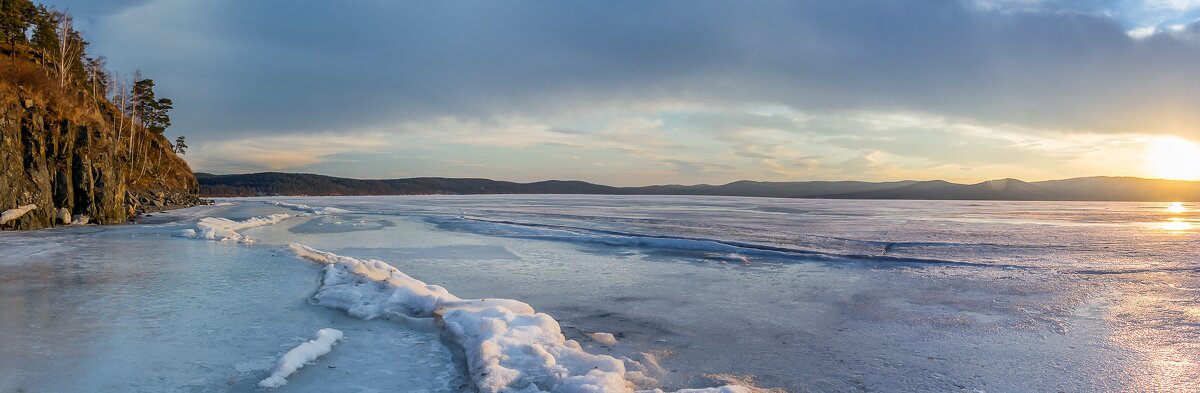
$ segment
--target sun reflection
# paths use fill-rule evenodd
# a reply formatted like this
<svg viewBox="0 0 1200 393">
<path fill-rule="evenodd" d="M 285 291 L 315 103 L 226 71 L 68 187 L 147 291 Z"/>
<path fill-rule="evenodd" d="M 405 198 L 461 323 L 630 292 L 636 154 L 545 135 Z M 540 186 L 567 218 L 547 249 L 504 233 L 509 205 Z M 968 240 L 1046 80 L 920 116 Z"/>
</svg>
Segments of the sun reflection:
<svg viewBox="0 0 1200 393">
<path fill-rule="evenodd" d="M 1191 230 L 1193 227 L 1191 223 L 1187 222 L 1182 219 L 1178 218 L 1170 218 L 1169 221 L 1162 224 L 1162 229 L 1169 231 L 1184 231 Z"/>
<path fill-rule="evenodd" d="M 1183 213 L 1187 211 L 1186 207 L 1184 206 L 1182 202 L 1171 202 L 1165 210 L 1169 213 Z"/>
</svg>

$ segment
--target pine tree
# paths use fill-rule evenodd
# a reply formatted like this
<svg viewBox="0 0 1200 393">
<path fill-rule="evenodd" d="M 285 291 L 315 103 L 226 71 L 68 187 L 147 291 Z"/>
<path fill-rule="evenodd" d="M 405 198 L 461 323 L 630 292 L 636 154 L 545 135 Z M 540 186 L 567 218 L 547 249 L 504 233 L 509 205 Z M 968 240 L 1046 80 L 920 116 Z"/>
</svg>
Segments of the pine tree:
<svg viewBox="0 0 1200 393">
<path fill-rule="evenodd" d="M 25 34 L 37 9 L 30 0 L 0 0 L 0 35 L 9 42 L 13 56 L 15 56 L 17 43 L 24 42 L 26 38 Z"/>
<path fill-rule="evenodd" d="M 181 155 L 185 154 L 187 148 L 185 136 L 177 136 L 174 146 L 174 150 L 177 154 Z"/>
<path fill-rule="evenodd" d="M 43 58 L 47 58 L 58 51 L 59 40 L 57 30 L 52 11 L 43 6 L 38 6 L 36 11 L 32 20 L 33 33 L 31 42 L 34 48 L 42 54 Z"/>
<path fill-rule="evenodd" d="M 156 98 L 155 94 L 153 90 L 155 84 L 152 79 L 143 79 L 135 82 L 133 87 L 132 96 L 134 108 L 134 112 L 138 114 L 141 124 L 143 128 L 161 135 L 171 124 L 169 112 L 173 107 L 173 101 L 167 98 Z"/>
<path fill-rule="evenodd" d="M 156 101 L 154 108 L 155 110 L 154 124 L 150 128 L 150 130 L 160 134 L 164 133 L 166 129 L 171 126 L 171 121 L 169 115 L 169 111 L 173 109 L 173 101 L 168 98 L 161 98 Z"/>
</svg>

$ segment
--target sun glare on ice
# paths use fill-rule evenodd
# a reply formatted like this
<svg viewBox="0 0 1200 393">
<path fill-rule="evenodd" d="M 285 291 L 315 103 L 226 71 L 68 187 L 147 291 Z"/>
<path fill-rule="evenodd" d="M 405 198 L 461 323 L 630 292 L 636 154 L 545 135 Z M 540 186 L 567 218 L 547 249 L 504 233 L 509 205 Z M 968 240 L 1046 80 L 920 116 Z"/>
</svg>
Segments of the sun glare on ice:
<svg viewBox="0 0 1200 393">
<path fill-rule="evenodd" d="M 1168 221 L 1162 224 L 1162 229 L 1169 231 L 1187 231 L 1192 229 L 1193 225 L 1190 223 L 1177 218 L 1173 218 Z"/>
</svg>

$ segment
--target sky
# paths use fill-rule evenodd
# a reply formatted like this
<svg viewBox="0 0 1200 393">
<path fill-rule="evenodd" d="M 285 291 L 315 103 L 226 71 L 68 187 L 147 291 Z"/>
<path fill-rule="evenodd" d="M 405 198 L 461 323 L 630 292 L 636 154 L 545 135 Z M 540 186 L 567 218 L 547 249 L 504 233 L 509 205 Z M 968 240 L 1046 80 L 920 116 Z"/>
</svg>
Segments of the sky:
<svg viewBox="0 0 1200 393">
<path fill-rule="evenodd" d="M 196 171 L 227 173 L 269 171 L 306 172 L 358 178 L 392 178 L 426 176 L 477 177 L 521 181 L 576 179 L 614 185 L 723 183 L 743 179 L 770 181 L 942 179 L 967 183 L 1007 177 L 1032 180 L 1104 175 L 1200 180 L 1200 0 L 1014 0 L 646 1 L 124 0 L 53 0 L 46 3 L 71 12 L 97 54 L 106 55 L 110 69 L 127 75 L 137 69 L 156 82 L 157 93 L 175 100 L 169 136 L 186 135 L 190 149 L 184 156 Z"/>
</svg>

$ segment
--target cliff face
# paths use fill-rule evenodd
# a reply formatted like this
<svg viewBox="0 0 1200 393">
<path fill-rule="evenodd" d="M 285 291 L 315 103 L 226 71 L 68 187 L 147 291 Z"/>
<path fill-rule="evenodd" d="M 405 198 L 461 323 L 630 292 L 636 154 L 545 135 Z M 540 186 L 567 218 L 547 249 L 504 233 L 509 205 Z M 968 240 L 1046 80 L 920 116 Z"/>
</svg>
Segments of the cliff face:
<svg viewBox="0 0 1200 393">
<path fill-rule="evenodd" d="M 171 151 L 170 145 L 163 136 L 142 130 L 132 131 L 125 127 L 123 136 L 118 134 L 118 113 L 107 101 L 88 98 L 81 91 L 73 97 L 62 98 L 60 94 L 48 93 L 36 83 L 21 83 L 21 78 L 10 78 L 0 71 L 0 212 L 30 205 L 37 206 L 18 218 L 0 223 L 0 229 L 35 229 L 62 225 L 83 217 L 91 223 L 108 224 L 126 222 L 136 212 L 169 206 L 193 205 L 199 202 L 197 183 L 186 163 Z"/>
</svg>

